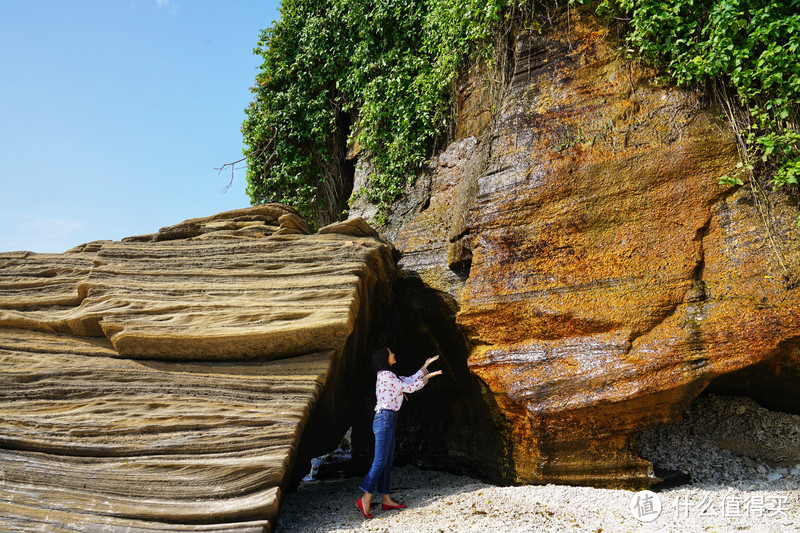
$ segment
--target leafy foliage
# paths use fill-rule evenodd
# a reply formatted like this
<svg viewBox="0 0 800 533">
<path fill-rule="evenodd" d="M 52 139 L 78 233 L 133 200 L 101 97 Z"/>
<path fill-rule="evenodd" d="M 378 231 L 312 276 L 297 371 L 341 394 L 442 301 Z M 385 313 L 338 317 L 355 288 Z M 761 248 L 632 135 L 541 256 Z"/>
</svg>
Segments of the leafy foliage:
<svg viewBox="0 0 800 533">
<path fill-rule="evenodd" d="M 342 133 L 368 153 L 372 163 L 371 186 L 364 192 L 372 202 L 385 205 L 397 198 L 406 184 L 413 181 L 436 135 L 448 119 L 453 81 L 466 57 L 488 57 L 494 25 L 500 20 L 506 0 L 283 0 L 280 20 L 271 28 L 263 30 L 255 52 L 265 58 L 252 90 L 255 95 L 242 128 L 248 161 L 248 192 L 253 202 L 276 201 L 292 205 L 312 219 L 327 200 L 320 194 L 331 165 L 331 143 Z M 342 132 L 341 112 L 355 119 L 349 132 Z"/>
<path fill-rule="evenodd" d="M 327 185 L 336 169 L 334 144 L 348 142 L 367 153 L 372 163 L 369 187 L 361 193 L 380 206 L 392 202 L 415 177 L 437 136 L 449 119 L 453 82 L 466 58 L 489 59 L 493 35 L 511 8 L 534 3 L 528 0 L 283 0 L 280 20 L 261 34 L 255 52 L 264 58 L 242 128 L 246 146 L 248 193 L 254 203 L 275 201 L 293 205 L 312 220 L 330 200 Z M 733 90 L 732 98 L 725 97 L 730 119 L 739 133 L 745 158 L 739 174 L 722 178 L 729 183 L 738 183 L 754 169 L 770 177 L 776 186 L 797 184 L 800 177 L 800 135 L 797 118 L 800 99 L 800 0 L 570 0 L 584 4 L 595 4 L 598 13 L 626 21 L 629 50 L 662 68 L 680 85 L 704 84 Z"/>
<path fill-rule="evenodd" d="M 602 0 L 598 6 L 598 12 L 629 19 L 628 43 L 631 49 L 655 64 L 664 67 L 678 84 L 685 85 L 721 80 L 734 90 L 740 108 L 746 110 L 743 116 L 728 112 L 743 140 L 745 161 L 741 169 L 751 171 L 757 166 L 769 176 L 775 186 L 796 185 L 800 176 L 800 134 L 798 130 L 798 110 L 800 106 L 800 62 L 797 57 L 800 46 L 800 0 L 673 0 L 669 2 L 650 0 Z M 723 181 L 730 184 L 743 182 L 740 175 L 722 177 Z"/>
</svg>

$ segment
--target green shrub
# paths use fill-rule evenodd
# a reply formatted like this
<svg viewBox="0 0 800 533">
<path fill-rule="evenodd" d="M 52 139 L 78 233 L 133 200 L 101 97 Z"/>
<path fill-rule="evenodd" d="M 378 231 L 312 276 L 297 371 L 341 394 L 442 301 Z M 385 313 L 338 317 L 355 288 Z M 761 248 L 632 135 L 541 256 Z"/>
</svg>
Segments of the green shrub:
<svg viewBox="0 0 800 533">
<path fill-rule="evenodd" d="M 500 19 L 507 0 L 284 0 L 279 21 L 263 32 L 255 50 L 264 60 L 253 87 L 254 99 L 246 111 L 247 117 L 242 127 L 246 146 L 248 193 L 254 203 L 276 201 L 292 205 L 312 220 L 328 199 L 321 197 L 324 182 L 331 171 L 331 143 L 343 134 L 368 154 L 373 168 L 369 187 L 363 192 L 372 201 L 384 206 L 396 199 L 407 184 L 412 182 L 429 152 L 434 138 L 449 118 L 453 81 L 466 58 L 489 58 L 493 31 Z M 336 117 L 344 112 L 354 119 L 349 132 L 336 131 L 342 127 Z"/>
<path fill-rule="evenodd" d="M 629 20 L 628 42 L 630 49 L 655 65 L 664 68 L 679 85 L 720 83 L 735 92 L 735 107 L 744 111 L 737 114 L 730 105 L 730 99 L 722 98 L 730 119 L 741 136 L 745 163 L 741 169 L 751 171 L 757 167 L 770 178 L 774 186 L 796 185 L 800 176 L 800 135 L 798 131 L 798 110 L 800 106 L 800 62 L 797 57 L 800 46 L 800 0 L 674 0 L 670 1 L 638 0 L 604 0 L 598 3 L 598 12 Z M 742 174 L 721 178 L 726 184 L 742 183 Z"/>
</svg>

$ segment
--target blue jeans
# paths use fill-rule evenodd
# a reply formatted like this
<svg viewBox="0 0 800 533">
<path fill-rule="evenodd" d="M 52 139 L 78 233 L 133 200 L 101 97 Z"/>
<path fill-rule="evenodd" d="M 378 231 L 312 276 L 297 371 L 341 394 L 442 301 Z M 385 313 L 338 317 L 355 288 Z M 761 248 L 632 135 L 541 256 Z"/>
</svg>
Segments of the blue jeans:
<svg viewBox="0 0 800 533">
<path fill-rule="evenodd" d="M 375 435 L 375 450 L 373 462 L 370 470 L 360 487 L 365 492 L 370 493 L 377 492 L 384 495 L 390 494 L 390 482 L 394 451 L 395 433 L 397 418 L 397 411 L 382 409 L 376 412 L 373 423 L 373 431 Z"/>
</svg>

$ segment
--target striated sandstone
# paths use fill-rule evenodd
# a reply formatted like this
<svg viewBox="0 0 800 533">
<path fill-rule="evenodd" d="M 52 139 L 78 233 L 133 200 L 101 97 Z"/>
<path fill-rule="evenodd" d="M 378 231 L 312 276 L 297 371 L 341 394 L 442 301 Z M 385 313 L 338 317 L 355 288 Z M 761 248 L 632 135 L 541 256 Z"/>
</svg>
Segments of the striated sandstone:
<svg viewBox="0 0 800 533">
<path fill-rule="evenodd" d="M 6 531 L 96 529 L 107 531 L 270 531 L 295 465 L 330 448 L 350 422 L 348 407 L 354 400 L 343 384 L 352 380 L 373 317 L 387 303 L 394 269 L 389 244 L 367 235 L 363 223 L 346 224 L 323 234 L 307 235 L 304 224 L 287 206 L 265 205 L 197 219 L 121 242 L 88 243 L 63 254 L 0 253 L 0 507 L 0 529 Z M 278 234 L 280 227 L 293 227 L 299 234 Z"/>
</svg>

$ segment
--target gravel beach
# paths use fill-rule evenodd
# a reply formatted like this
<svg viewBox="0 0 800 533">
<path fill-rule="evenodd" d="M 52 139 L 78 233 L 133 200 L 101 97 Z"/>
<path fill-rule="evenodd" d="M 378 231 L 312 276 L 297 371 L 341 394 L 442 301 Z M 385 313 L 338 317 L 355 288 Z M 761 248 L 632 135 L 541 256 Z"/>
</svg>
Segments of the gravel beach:
<svg viewBox="0 0 800 533">
<path fill-rule="evenodd" d="M 469 478 L 407 466 L 393 470 L 393 496 L 410 507 L 400 511 L 381 511 L 379 505 L 372 505 L 373 520 L 364 520 L 355 505 L 361 478 L 304 482 L 297 491 L 285 495 L 275 532 L 290 533 L 355 531 L 432 533 L 458 531 L 553 532 L 737 532 L 744 531 L 767 532 L 800 531 L 800 416 L 765 410 L 747 398 L 704 396 L 695 401 L 681 422 L 644 433 L 639 440 L 640 453 L 658 466 L 691 474 L 692 483 L 654 493 L 553 485 L 498 487 Z"/>
</svg>

